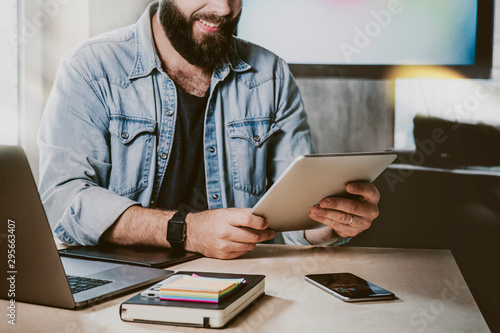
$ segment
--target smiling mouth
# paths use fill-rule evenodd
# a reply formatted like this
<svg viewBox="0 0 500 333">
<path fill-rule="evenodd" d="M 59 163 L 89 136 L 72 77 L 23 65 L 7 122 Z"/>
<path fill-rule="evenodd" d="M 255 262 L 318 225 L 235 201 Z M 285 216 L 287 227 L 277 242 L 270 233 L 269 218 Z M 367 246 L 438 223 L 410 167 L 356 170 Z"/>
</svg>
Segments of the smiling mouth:
<svg viewBox="0 0 500 333">
<path fill-rule="evenodd" d="M 213 28 L 217 28 L 221 25 L 220 21 L 219 23 L 213 23 L 205 21 L 201 19 L 199 19 L 199 22 L 208 27 Z"/>
</svg>

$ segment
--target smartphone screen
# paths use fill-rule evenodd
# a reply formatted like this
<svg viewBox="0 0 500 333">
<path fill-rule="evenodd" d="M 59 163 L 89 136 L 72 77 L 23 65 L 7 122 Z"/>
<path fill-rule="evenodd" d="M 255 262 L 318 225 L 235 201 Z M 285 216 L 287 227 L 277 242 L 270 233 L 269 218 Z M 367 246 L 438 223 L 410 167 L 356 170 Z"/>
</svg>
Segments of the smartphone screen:
<svg viewBox="0 0 500 333">
<path fill-rule="evenodd" d="M 309 282 L 333 295 L 342 300 L 347 302 L 362 301 L 387 300 L 395 298 L 395 295 L 391 292 L 350 273 L 330 273 L 326 274 L 316 274 L 306 275 L 305 279 Z"/>
</svg>

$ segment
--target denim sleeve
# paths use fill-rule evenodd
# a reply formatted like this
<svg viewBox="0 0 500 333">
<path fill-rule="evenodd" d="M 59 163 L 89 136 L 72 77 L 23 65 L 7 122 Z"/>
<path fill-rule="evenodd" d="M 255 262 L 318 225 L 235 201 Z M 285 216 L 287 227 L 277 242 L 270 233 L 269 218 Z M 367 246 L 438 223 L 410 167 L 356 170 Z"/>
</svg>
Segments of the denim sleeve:
<svg viewBox="0 0 500 333">
<path fill-rule="evenodd" d="M 109 119 L 107 109 L 98 92 L 97 87 L 92 85 L 92 80 L 74 58 L 65 57 L 61 64 L 51 93 L 45 108 L 38 136 L 38 143 L 40 151 L 40 179 L 39 192 L 52 229 L 60 240 L 71 245 L 96 245 L 100 237 L 118 218 L 127 208 L 138 203 L 126 198 L 122 197 L 107 189 L 111 167 L 109 148 Z"/>
<path fill-rule="evenodd" d="M 280 59 L 278 70 L 278 78 L 281 83 L 276 85 L 279 90 L 276 94 L 278 100 L 274 102 L 278 107 L 276 118 L 276 123 L 280 129 L 274 136 L 270 150 L 272 163 L 268 168 L 268 178 L 273 184 L 296 157 L 302 155 L 315 153 L 311 132 L 301 95 L 299 90 L 287 64 Z M 312 245 L 304 238 L 304 231 L 283 232 L 284 244 L 303 245 Z M 348 242 L 350 238 L 345 239 L 341 237 L 330 245 L 340 245 Z"/>
<path fill-rule="evenodd" d="M 267 176 L 271 184 L 274 183 L 296 157 L 305 154 L 311 154 L 315 152 L 309 124 L 300 92 L 292 75 L 287 64 L 280 59 L 277 72 L 276 99 L 274 102 L 277 107 L 275 117 L 275 121 L 280 130 L 274 134 L 270 143 L 268 161 Z"/>
<path fill-rule="evenodd" d="M 305 237 L 304 232 L 302 229 L 301 231 L 297 231 L 283 232 L 282 234 L 285 244 L 294 245 L 311 245 L 313 244 L 309 243 Z M 338 238 L 334 240 L 330 243 L 324 245 L 331 246 L 336 246 L 345 244 L 349 242 L 351 238 L 347 238 L 337 237 Z"/>
</svg>

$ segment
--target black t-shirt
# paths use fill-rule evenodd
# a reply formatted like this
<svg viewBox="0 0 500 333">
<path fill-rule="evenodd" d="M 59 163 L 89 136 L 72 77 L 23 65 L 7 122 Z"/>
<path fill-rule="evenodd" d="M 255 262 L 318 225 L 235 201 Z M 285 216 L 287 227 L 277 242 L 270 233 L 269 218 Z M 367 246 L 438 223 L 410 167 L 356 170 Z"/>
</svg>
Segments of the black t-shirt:
<svg viewBox="0 0 500 333">
<path fill-rule="evenodd" d="M 204 97 L 198 97 L 189 94 L 180 89 L 177 89 L 178 103 L 178 112 L 176 121 L 174 138 L 169 161 L 167 168 L 161 187 L 157 203 L 157 207 L 171 210 L 177 210 L 200 211 L 208 209 L 205 177 L 203 145 L 204 125 L 205 111 L 208 98 L 208 94 Z"/>
</svg>

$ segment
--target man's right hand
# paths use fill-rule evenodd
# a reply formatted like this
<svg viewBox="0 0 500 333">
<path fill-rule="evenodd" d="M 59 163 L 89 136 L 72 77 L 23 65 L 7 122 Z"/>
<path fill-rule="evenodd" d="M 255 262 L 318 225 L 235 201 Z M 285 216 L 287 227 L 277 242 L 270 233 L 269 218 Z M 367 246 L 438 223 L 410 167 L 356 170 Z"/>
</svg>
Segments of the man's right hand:
<svg viewBox="0 0 500 333">
<path fill-rule="evenodd" d="M 192 213 L 187 215 L 186 219 L 187 229 L 185 247 L 187 251 L 197 252 L 209 257 L 221 259 L 230 259 L 238 257 L 247 253 L 255 248 L 256 243 L 272 239 L 276 233 L 272 230 L 266 230 L 268 224 L 266 220 L 260 217 L 250 214 L 250 209 L 229 208 L 225 209 L 208 210 L 198 213 Z"/>
</svg>

